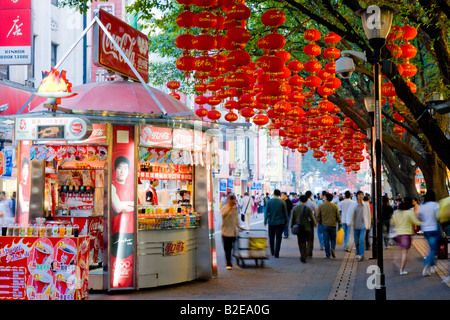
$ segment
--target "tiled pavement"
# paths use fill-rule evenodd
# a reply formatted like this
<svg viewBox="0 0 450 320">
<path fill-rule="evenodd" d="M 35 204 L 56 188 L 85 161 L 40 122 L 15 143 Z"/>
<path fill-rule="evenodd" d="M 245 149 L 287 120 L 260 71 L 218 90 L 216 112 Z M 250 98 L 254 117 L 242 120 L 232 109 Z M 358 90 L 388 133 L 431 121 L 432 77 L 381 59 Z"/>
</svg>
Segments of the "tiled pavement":
<svg viewBox="0 0 450 320">
<path fill-rule="evenodd" d="M 103 292 L 91 292 L 88 300 L 257 300 L 375 300 L 375 291 L 367 288 L 367 280 L 372 273 L 367 273 L 368 268 L 372 265 L 376 265 L 376 260 L 369 259 L 359 262 L 354 260 L 354 250 L 349 253 L 344 251 L 342 246 L 337 246 L 335 259 L 324 260 L 324 251 L 319 251 L 317 236 L 315 238 L 315 247 L 312 259 L 305 264 L 300 263 L 296 238 L 292 236 L 288 239 L 283 239 L 281 247 L 280 258 L 276 259 L 272 257 L 265 261 L 264 267 L 257 267 L 252 260 L 246 262 L 246 267 L 235 266 L 232 270 L 226 270 L 221 240 L 218 234 L 216 241 L 218 261 L 218 276 L 206 281 L 194 281 L 175 285 L 130 292 L 107 293 Z M 426 253 L 427 245 L 426 240 L 419 236 L 414 236 L 413 247 L 409 250 L 407 267 L 409 274 L 400 277 L 397 266 L 400 252 L 397 245 L 383 251 L 384 270 L 387 300 L 450 300 L 450 287 L 441 281 L 447 274 L 447 266 L 448 260 L 439 260 L 437 272 L 430 277 L 422 277 L 423 257 Z M 366 259 L 371 257 L 372 251 L 366 251 Z"/>
</svg>

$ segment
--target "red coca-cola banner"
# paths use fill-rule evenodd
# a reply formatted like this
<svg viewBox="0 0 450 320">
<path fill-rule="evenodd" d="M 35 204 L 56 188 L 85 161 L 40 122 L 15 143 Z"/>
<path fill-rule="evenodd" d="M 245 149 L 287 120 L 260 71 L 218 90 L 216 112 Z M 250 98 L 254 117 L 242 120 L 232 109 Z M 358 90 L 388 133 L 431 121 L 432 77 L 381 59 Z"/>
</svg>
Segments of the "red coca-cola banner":
<svg viewBox="0 0 450 320">
<path fill-rule="evenodd" d="M 148 71 L 149 63 L 148 56 L 149 48 L 148 39 L 146 35 L 130 26 L 121 20 L 103 10 L 99 9 L 98 16 L 100 20 L 120 47 L 136 70 L 146 83 L 148 80 Z M 99 66 L 115 71 L 120 74 L 139 81 L 138 77 L 134 73 L 112 42 L 97 24 L 94 29 L 94 63 Z"/>
<path fill-rule="evenodd" d="M 135 170 L 134 161 L 135 157 L 134 150 L 134 127 L 115 125 L 113 129 L 112 158 L 111 195 L 111 210 L 110 217 L 111 231 L 109 235 L 111 264 L 110 271 L 110 288 L 134 288 L 134 273 L 135 267 L 134 263 L 135 223 Z"/>
<path fill-rule="evenodd" d="M 145 146 L 155 147 L 168 148 L 172 148 L 172 131 L 170 128 L 156 127 L 149 126 L 145 125 L 146 126 L 141 126 L 140 137 L 140 145 Z"/>
</svg>

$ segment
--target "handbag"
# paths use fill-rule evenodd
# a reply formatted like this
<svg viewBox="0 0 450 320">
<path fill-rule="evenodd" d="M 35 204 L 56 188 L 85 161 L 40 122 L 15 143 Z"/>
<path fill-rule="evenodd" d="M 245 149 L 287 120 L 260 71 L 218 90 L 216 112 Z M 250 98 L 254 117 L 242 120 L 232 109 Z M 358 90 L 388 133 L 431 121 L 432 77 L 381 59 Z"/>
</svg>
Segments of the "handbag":
<svg viewBox="0 0 450 320">
<path fill-rule="evenodd" d="M 344 235 L 344 230 L 341 228 L 340 228 L 337 233 L 336 239 L 336 243 L 339 245 L 341 245 L 343 243 Z"/>
<path fill-rule="evenodd" d="M 302 223 L 297 223 L 293 225 L 291 229 L 292 234 L 298 235 L 296 234 L 298 234 L 303 230 L 303 226 L 300 224 Z M 300 222 L 302 221 L 302 218 L 306 208 L 304 205 L 302 213 L 300 217 Z"/>
<path fill-rule="evenodd" d="M 242 213 L 241 211 L 241 221 L 244 222 L 245 222 L 245 212 L 246 212 L 248 207 L 251 200 L 250 198 L 249 198 L 246 208 Z"/>
</svg>

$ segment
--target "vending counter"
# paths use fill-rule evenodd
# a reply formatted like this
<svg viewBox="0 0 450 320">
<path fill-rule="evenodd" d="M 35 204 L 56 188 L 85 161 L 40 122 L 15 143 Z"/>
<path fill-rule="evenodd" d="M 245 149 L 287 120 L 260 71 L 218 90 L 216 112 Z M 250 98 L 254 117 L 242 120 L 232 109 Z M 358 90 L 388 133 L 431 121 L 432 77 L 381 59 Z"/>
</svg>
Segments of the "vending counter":
<svg viewBox="0 0 450 320">
<path fill-rule="evenodd" d="M 24 237 L 0 236 L 0 299 L 5 300 L 82 300 L 88 298 L 89 265 L 89 236 L 71 237 Z"/>
</svg>

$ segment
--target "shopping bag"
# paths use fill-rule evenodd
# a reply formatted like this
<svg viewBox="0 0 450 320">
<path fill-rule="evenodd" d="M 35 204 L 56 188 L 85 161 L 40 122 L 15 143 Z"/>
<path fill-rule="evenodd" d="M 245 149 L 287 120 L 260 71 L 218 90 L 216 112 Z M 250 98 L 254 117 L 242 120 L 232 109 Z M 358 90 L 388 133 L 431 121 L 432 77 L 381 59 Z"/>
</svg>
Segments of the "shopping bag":
<svg viewBox="0 0 450 320">
<path fill-rule="evenodd" d="M 344 232 L 342 228 L 340 228 L 337 233 L 336 238 L 336 242 L 339 246 L 340 245 L 343 243 L 344 236 Z"/>
</svg>

